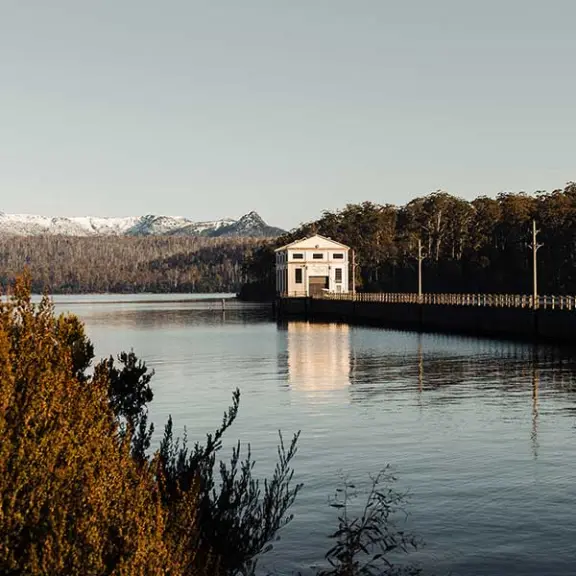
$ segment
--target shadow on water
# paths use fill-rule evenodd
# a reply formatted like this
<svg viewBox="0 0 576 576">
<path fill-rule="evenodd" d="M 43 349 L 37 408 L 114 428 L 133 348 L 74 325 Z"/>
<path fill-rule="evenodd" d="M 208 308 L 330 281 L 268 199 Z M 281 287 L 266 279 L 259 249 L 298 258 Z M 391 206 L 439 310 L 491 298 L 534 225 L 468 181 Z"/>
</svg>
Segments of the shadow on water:
<svg viewBox="0 0 576 576">
<path fill-rule="evenodd" d="M 542 386 L 561 392 L 572 392 L 576 391 L 575 364 L 573 356 L 549 347 L 538 347 L 507 342 L 431 336 L 417 334 L 414 339 L 414 346 L 399 350 L 387 350 L 381 354 L 377 350 L 362 348 L 351 357 L 350 375 L 352 400 L 361 403 L 380 394 L 389 394 L 400 388 L 404 389 L 416 382 L 420 400 L 433 404 L 458 403 L 464 395 L 467 399 L 472 394 L 485 396 L 491 392 L 511 394 L 523 392 L 532 387 L 535 375 L 543 374 Z"/>
</svg>

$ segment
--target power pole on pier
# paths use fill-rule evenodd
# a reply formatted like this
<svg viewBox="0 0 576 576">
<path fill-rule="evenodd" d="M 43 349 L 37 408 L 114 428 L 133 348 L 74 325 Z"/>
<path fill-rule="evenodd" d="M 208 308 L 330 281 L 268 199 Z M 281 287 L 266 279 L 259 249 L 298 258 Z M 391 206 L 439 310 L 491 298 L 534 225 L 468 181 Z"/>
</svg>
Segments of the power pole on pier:
<svg viewBox="0 0 576 576">
<path fill-rule="evenodd" d="M 422 254 L 422 244 L 421 239 L 418 239 L 418 254 L 417 258 L 418 262 L 418 299 L 421 304 L 423 294 L 422 289 L 422 263 L 425 258 Z"/>
<path fill-rule="evenodd" d="M 537 264 L 537 251 L 544 245 L 537 242 L 537 237 L 540 231 L 537 229 L 535 219 L 532 222 L 532 244 L 528 246 L 532 249 L 533 257 L 533 307 L 534 309 L 538 308 L 538 287 Z"/>
<path fill-rule="evenodd" d="M 356 291 L 356 277 L 355 279 L 356 270 L 355 251 L 356 250 L 352 249 L 352 292 L 353 296 L 355 295 Z"/>
</svg>

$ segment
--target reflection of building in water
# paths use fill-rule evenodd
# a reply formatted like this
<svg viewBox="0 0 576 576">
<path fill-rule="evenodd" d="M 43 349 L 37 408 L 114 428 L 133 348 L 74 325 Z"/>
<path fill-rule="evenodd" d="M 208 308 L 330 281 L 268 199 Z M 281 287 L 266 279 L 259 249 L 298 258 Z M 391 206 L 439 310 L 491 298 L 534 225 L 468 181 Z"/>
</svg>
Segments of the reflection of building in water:
<svg viewBox="0 0 576 576">
<path fill-rule="evenodd" d="M 290 322 L 287 327 L 288 373 L 290 386 L 295 390 L 308 391 L 327 391 L 345 388 L 349 385 L 350 356 L 350 337 L 349 326 L 345 325 L 309 323 L 301 322 Z"/>
</svg>

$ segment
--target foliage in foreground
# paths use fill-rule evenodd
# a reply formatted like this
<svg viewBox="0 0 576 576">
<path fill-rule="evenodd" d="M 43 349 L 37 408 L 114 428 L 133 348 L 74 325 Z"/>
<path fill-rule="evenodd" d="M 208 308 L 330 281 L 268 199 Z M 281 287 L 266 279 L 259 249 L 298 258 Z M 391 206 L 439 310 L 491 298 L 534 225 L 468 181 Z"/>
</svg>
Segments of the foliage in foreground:
<svg viewBox="0 0 576 576">
<path fill-rule="evenodd" d="M 92 376 L 86 374 L 94 353 L 80 322 L 72 316 L 55 317 L 52 303 L 45 297 L 37 307 L 31 303 L 29 278 L 18 281 L 12 299 L 0 302 L 0 499 L 0 570 L 3 574 L 58 575 L 113 574 L 188 575 L 249 573 L 266 544 L 289 519 L 286 514 L 300 487 L 292 485 L 291 461 L 296 451 L 296 436 L 288 448 L 280 447 L 280 459 L 272 478 L 262 486 L 251 476 L 254 464 L 249 455 L 241 462 L 239 445 L 229 465 L 220 464 L 220 483 L 213 476 L 222 436 L 237 414 L 239 393 L 220 428 L 207 438 L 206 445 L 189 450 L 184 441 L 173 440 L 170 422 L 160 452 L 147 456 L 151 431 L 147 423 L 146 403 L 152 399 L 147 368 L 131 354 L 120 355 L 121 369 L 108 359 L 97 365 Z"/>
<path fill-rule="evenodd" d="M 371 479 L 371 483 L 362 509 L 359 515 L 350 513 L 351 502 L 358 497 L 358 491 L 355 485 L 345 478 L 330 505 L 339 511 L 338 520 L 338 528 L 329 537 L 334 540 L 334 546 L 326 553 L 326 559 L 331 568 L 319 571 L 317 576 L 374 576 L 378 575 L 397 576 L 418 576 L 422 571 L 413 565 L 403 566 L 395 565 L 391 557 L 405 554 L 417 549 L 419 542 L 414 535 L 403 531 L 395 524 L 394 517 L 400 512 L 405 501 L 405 495 L 398 492 L 391 487 L 396 480 L 387 467 Z"/>
<path fill-rule="evenodd" d="M 238 442 L 229 463 L 215 463 L 225 434 L 237 416 L 240 395 L 237 390 L 219 428 L 207 437 L 204 445 L 174 438 L 171 418 L 167 424 L 159 451 L 149 454 L 153 428 L 148 423 L 147 404 L 154 398 L 150 384 L 153 373 L 131 352 L 104 360 L 87 374 L 95 352 L 76 316 L 55 316 L 51 302 L 45 297 L 37 307 L 31 302 L 29 277 L 18 280 L 12 298 L 0 301 L 0 573 L 10 575 L 145 575 L 196 576 L 253 574 L 259 557 L 269 549 L 279 530 L 293 518 L 288 512 L 302 486 L 294 484 L 291 463 L 296 453 L 297 434 L 287 446 L 280 435 L 277 464 L 272 476 L 261 484 L 253 475 L 254 463 L 248 448 L 244 459 Z M 414 541 L 395 528 L 390 518 L 402 500 L 394 491 L 381 491 L 380 483 L 391 478 L 378 476 L 372 487 L 365 510 L 357 520 L 347 514 L 351 485 L 345 485 L 343 502 L 334 501 L 333 506 L 344 510 L 327 559 L 332 567 L 318 576 L 363 576 L 369 574 L 400 574 L 389 559 L 395 550 L 407 551 Z M 375 549 L 369 564 L 363 557 Z"/>
<path fill-rule="evenodd" d="M 160 505 L 159 488 L 150 463 L 140 469 L 132 459 L 127 441 L 119 437 L 117 422 L 109 406 L 106 380 L 100 375 L 91 379 L 89 386 L 82 385 L 73 369 L 73 349 L 63 334 L 66 319 L 54 319 L 52 307 L 46 298 L 36 309 L 30 302 L 28 285 L 19 282 L 12 302 L 0 304 L 0 494 L 2 505 L 0 512 L 0 571 L 4 574 L 52 574 L 56 575 L 105 574 L 180 574 L 182 563 L 190 557 L 171 536 L 166 513 Z M 197 533 L 194 510 L 190 507 L 190 530 Z"/>
</svg>

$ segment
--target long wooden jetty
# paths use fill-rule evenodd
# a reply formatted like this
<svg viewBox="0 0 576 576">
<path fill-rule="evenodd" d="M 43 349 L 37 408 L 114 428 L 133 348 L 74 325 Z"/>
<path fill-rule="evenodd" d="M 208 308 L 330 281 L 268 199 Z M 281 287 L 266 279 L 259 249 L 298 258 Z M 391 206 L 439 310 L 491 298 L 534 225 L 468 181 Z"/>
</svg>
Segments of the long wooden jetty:
<svg viewBox="0 0 576 576">
<path fill-rule="evenodd" d="M 397 293 L 360 293 L 337 294 L 327 293 L 304 298 L 284 294 L 275 301 L 275 313 L 278 318 L 293 318 L 376 325 L 423 331 L 433 331 L 525 340 L 576 343 L 576 296 L 552 295 L 539 296 L 507 294 L 433 294 Z"/>
</svg>

